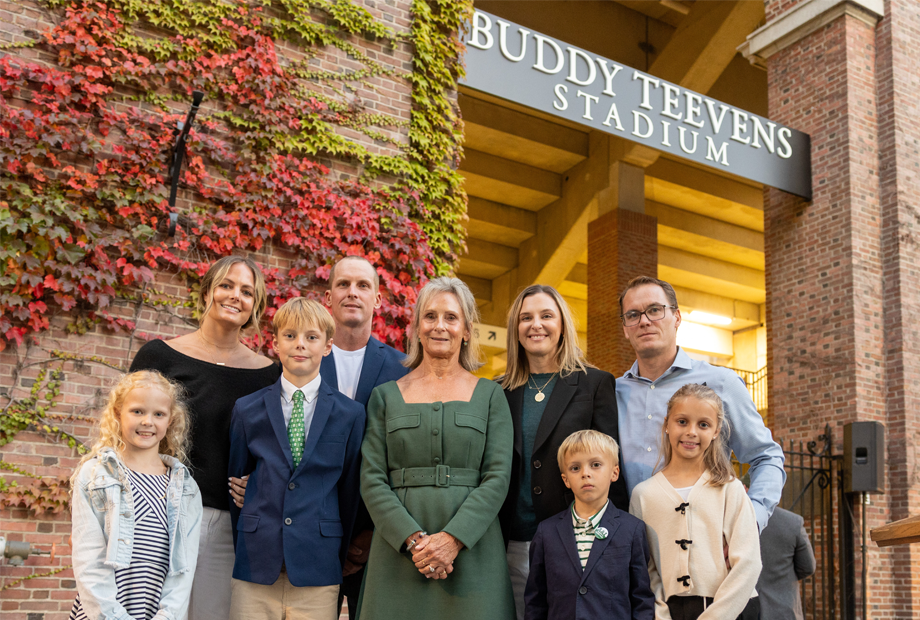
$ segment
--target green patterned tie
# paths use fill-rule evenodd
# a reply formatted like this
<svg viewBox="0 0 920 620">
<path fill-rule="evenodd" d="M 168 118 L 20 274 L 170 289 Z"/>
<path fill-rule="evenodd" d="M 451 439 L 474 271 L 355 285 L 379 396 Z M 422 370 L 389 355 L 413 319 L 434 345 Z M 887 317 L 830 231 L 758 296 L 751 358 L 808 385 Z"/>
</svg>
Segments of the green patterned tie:
<svg viewBox="0 0 920 620">
<path fill-rule="evenodd" d="M 304 408 L 303 404 L 305 397 L 302 391 L 296 390 L 293 395 L 292 399 L 294 404 L 292 416 L 288 428 L 288 437 L 293 457 L 294 467 L 296 468 L 301 460 L 304 447 L 305 437 L 304 414 Z"/>
</svg>

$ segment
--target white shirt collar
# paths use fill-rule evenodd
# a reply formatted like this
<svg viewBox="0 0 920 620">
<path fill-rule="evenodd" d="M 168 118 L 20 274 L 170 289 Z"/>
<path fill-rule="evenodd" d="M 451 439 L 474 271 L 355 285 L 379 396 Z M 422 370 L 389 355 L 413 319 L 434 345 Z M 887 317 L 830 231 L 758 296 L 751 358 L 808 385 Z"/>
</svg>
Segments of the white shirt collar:
<svg viewBox="0 0 920 620">
<path fill-rule="evenodd" d="M 592 530 L 598 526 L 610 503 L 609 499 L 604 507 L 592 516 L 587 519 L 583 519 L 576 514 L 574 507 L 574 500 L 571 505 L 571 510 L 573 525 L 578 528 L 586 528 L 590 526 Z"/>
<path fill-rule="evenodd" d="M 318 373 L 314 379 L 300 389 L 295 386 L 282 375 L 281 380 L 281 385 L 282 397 L 287 402 L 291 402 L 294 392 L 299 389 L 304 394 L 306 403 L 311 403 L 317 397 L 321 381 L 321 375 Z"/>
</svg>

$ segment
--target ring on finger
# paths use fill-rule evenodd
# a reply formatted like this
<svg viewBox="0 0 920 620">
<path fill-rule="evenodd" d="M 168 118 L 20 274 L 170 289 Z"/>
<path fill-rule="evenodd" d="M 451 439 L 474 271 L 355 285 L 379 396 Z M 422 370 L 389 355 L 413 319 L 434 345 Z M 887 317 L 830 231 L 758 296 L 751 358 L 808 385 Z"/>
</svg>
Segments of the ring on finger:
<svg viewBox="0 0 920 620">
<path fill-rule="evenodd" d="M 429 563 L 428 568 L 430 573 L 434 573 L 435 572 L 435 568 L 431 565 Z"/>
</svg>

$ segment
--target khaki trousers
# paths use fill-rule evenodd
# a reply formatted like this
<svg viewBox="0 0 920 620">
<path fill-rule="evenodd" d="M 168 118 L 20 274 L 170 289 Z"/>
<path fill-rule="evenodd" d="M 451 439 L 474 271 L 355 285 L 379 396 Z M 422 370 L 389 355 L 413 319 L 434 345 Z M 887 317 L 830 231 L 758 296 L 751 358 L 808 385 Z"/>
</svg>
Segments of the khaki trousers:
<svg viewBox="0 0 920 620">
<path fill-rule="evenodd" d="M 290 582 L 284 569 L 274 584 L 270 585 L 256 584 L 235 579 L 231 581 L 230 620 L 337 620 L 339 615 L 338 604 L 339 585 L 310 587 L 295 587 Z"/>
</svg>

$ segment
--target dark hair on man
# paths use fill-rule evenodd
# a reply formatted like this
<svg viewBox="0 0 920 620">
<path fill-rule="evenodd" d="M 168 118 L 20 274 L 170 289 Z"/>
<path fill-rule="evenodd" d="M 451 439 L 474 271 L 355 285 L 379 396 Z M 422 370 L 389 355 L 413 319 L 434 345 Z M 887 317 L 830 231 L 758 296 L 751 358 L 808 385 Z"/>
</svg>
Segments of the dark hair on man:
<svg viewBox="0 0 920 620">
<path fill-rule="evenodd" d="M 623 301 L 625 296 L 628 291 L 634 288 L 645 285 L 657 285 L 664 291 L 669 305 L 675 307 L 679 306 L 678 305 L 675 289 L 668 282 L 648 276 L 638 276 L 633 278 L 629 281 L 619 297 L 619 304 L 621 315 L 623 312 Z"/>
</svg>

